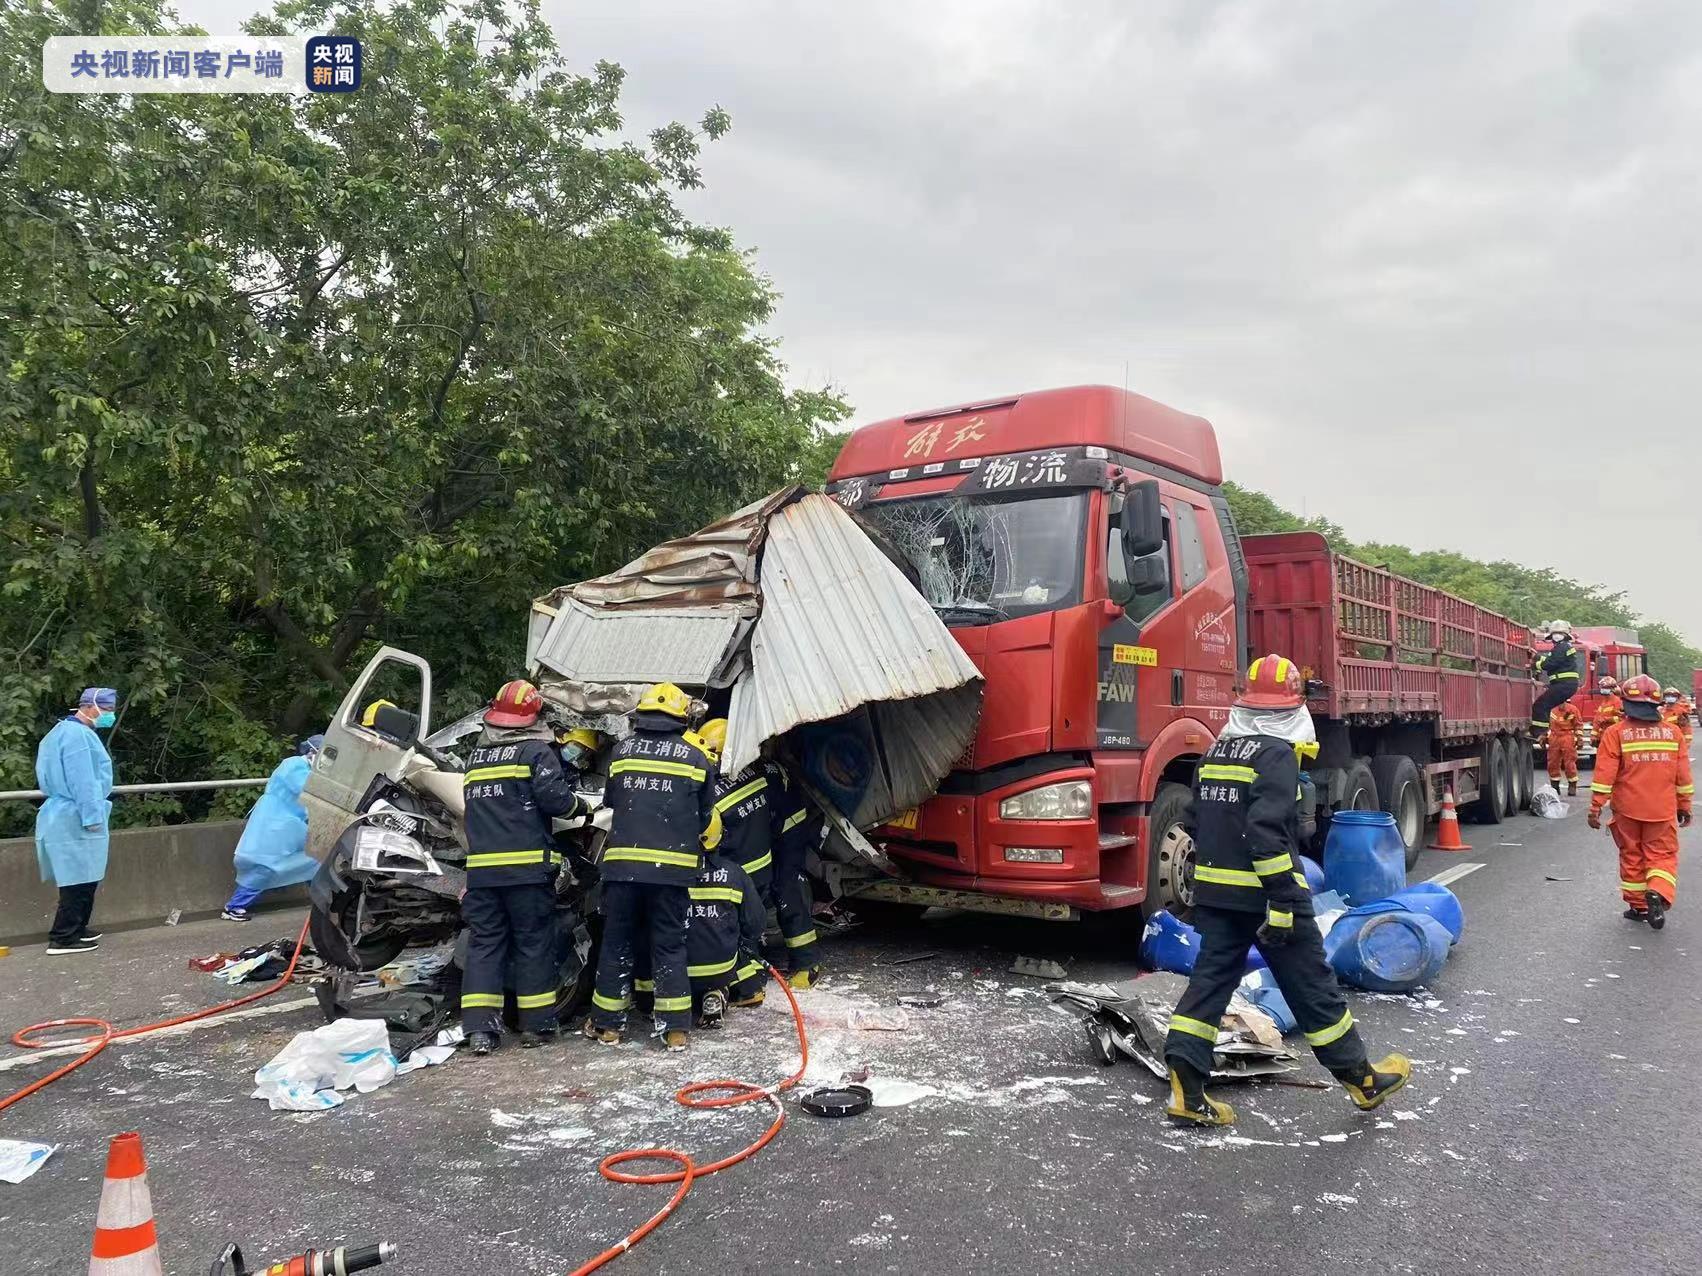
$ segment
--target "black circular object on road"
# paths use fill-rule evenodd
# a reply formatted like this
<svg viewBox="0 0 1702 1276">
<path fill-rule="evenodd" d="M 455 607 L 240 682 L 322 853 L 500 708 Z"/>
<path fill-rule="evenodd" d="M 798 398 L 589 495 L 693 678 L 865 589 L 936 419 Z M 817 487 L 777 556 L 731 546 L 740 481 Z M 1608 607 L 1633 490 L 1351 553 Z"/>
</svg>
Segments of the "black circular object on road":
<svg viewBox="0 0 1702 1276">
<path fill-rule="evenodd" d="M 865 1086 L 852 1084 L 850 1085 L 822 1087 L 808 1092 L 801 1096 L 799 1102 L 804 1111 L 816 1116 L 834 1118 L 853 1116 L 868 1110 L 872 1104 L 872 1091 Z"/>
</svg>

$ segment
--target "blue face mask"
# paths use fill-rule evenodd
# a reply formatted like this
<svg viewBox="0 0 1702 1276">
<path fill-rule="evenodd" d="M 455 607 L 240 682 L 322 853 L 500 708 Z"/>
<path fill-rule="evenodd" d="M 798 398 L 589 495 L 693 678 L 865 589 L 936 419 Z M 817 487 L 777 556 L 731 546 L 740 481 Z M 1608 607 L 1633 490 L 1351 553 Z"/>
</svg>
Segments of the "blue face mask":
<svg viewBox="0 0 1702 1276">
<path fill-rule="evenodd" d="M 100 713 L 91 726 L 97 729 L 111 729 L 116 723 L 116 712 L 108 710 Z"/>
</svg>

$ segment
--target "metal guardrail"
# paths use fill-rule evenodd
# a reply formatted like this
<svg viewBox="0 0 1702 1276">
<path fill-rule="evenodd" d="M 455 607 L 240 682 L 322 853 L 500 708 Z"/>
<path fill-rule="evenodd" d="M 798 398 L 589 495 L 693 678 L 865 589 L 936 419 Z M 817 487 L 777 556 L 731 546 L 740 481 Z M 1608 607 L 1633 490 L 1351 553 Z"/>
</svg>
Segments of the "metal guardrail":
<svg viewBox="0 0 1702 1276">
<path fill-rule="evenodd" d="M 111 791 L 112 795 L 211 790 L 250 787 L 263 787 L 268 781 L 268 777 L 247 779 L 237 779 L 122 785 L 115 786 Z M 47 795 L 40 789 L 0 791 L 0 801 L 15 800 L 43 800 Z"/>
</svg>

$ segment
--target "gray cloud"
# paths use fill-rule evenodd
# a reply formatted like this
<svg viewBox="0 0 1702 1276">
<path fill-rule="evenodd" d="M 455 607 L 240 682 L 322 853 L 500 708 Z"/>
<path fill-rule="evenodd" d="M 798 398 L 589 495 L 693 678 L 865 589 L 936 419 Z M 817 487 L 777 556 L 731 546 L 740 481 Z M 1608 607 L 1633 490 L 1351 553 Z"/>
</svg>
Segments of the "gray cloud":
<svg viewBox="0 0 1702 1276">
<path fill-rule="evenodd" d="M 1686 571 L 1702 547 L 1695 481 L 1702 459 L 1692 418 L 1702 390 L 1699 228 L 1702 224 L 1702 8 L 1682 0 L 1523 0 L 1415 5 L 1396 0 L 951 1 L 822 5 L 770 0 L 546 0 L 564 49 L 579 64 L 610 57 L 629 68 L 628 121 L 637 130 L 724 104 L 735 126 L 705 157 L 707 188 L 689 199 L 696 216 L 731 226 L 785 293 L 774 327 L 797 382 L 839 384 L 864 419 L 1007 391 L 1090 380 L 1120 382 L 1215 421 L 1233 478 L 1344 524 L 1353 535 L 1530 563 L 1627 590 L 1636 606 L 1702 640 L 1702 595 Z"/>
</svg>

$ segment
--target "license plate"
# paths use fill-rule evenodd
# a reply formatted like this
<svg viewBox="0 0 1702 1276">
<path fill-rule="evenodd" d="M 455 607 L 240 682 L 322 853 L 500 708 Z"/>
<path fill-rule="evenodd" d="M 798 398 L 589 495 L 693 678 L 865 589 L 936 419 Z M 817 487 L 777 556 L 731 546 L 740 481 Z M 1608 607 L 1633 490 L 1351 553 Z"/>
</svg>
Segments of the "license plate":
<svg viewBox="0 0 1702 1276">
<path fill-rule="evenodd" d="M 918 826 L 919 812 L 918 808 L 912 808 L 897 816 L 889 822 L 889 827 L 905 830 L 914 831 Z"/>
</svg>

